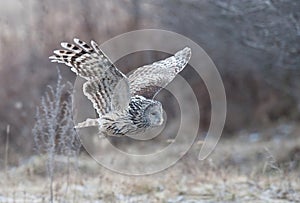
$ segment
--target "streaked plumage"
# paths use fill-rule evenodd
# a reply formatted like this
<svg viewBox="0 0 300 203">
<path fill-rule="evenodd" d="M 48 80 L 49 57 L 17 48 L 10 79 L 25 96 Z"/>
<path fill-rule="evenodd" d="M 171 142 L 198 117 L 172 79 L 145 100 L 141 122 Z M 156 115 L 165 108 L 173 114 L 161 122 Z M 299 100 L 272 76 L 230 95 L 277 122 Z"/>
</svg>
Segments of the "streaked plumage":
<svg viewBox="0 0 300 203">
<path fill-rule="evenodd" d="M 163 122 L 163 112 L 161 103 L 153 99 L 158 92 L 175 78 L 175 77 L 187 64 L 191 56 L 191 52 L 190 48 L 185 48 L 169 58 L 138 68 L 132 74 L 127 77 L 115 67 L 104 53 L 100 50 L 98 45 L 93 40 L 90 45 L 78 39 L 74 39 L 75 44 L 65 43 L 60 43 L 64 50 L 55 50 L 54 55 L 49 57 L 52 62 L 65 63 L 74 72 L 79 76 L 87 80 L 83 86 L 84 95 L 91 101 L 99 117 L 96 119 L 88 119 L 75 127 L 79 128 L 93 126 L 99 126 L 100 133 L 106 136 L 122 136 L 130 134 L 137 134 L 149 128 L 161 125 Z"/>
</svg>

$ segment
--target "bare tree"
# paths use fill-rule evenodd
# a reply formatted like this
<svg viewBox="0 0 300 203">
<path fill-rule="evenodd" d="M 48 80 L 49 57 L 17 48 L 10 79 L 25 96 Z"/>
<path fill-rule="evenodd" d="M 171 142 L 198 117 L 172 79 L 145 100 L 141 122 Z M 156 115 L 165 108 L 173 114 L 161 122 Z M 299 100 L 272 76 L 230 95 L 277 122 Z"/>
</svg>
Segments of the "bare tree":
<svg viewBox="0 0 300 203">
<path fill-rule="evenodd" d="M 272 62 L 272 67 L 289 68 L 298 68 L 300 60 L 299 57 L 296 57 L 300 50 L 300 46 L 297 42 L 300 38 L 300 18 L 299 14 L 300 2 L 289 0 L 280 0 L 276 1 L 268 0 L 258 0 L 254 1 L 244 0 L 243 1 L 237 0 L 220 1 L 211 1 L 223 9 L 224 14 L 233 17 L 234 20 L 239 22 L 242 33 L 242 42 L 246 45 L 253 48 L 258 49 L 274 54 L 276 60 Z"/>
<path fill-rule="evenodd" d="M 265 80 L 272 86 L 282 91 L 296 99 L 300 105 L 300 95 L 297 93 L 300 87 L 299 78 L 300 56 L 299 58 L 300 48 L 300 17 L 299 13 L 300 5 L 300 1 L 286 0 L 257 0 L 253 1 L 249 0 L 214 0 L 210 1 L 222 9 L 222 14 L 230 17 L 238 26 L 241 33 L 241 41 L 245 46 L 262 51 L 266 56 L 270 56 L 269 64 L 260 68 Z"/>
</svg>

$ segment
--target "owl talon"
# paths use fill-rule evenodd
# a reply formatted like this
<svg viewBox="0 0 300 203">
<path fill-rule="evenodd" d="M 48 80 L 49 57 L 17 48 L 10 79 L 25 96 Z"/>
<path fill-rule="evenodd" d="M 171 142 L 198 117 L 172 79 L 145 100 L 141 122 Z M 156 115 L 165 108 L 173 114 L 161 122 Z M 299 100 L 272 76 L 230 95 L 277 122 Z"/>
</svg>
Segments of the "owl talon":
<svg viewBox="0 0 300 203">
<path fill-rule="evenodd" d="M 75 127 L 76 129 L 81 128 L 87 127 L 98 126 L 99 124 L 98 119 L 91 119 L 90 118 L 86 119 L 86 120 L 82 122 L 77 124 Z"/>
<path fill-rule="evenodd" d="M 99 139 L 101 139 L 101 140 L 106 138 L 108 136 L 106 136 L 102 134 L 98 133 L 97 136 L 98 134 Z"/>
<path fill-rule="evenodd" d="M 163 122 L 163 113 L 162 104 L 158 101 L 154 100 L 154 98 L 162 88 L 166 87 L 187 64 L 191 57 L 191 49 L 187 47 L 167 58 L 138 68 L 128 77 L 119 70 L 100 49 L 96 42 L 92 41 L 90 45 L 76 38 L 73 43 L 62 42 L 61 45 L 63 49 L 54 51 L 54 55 L 48 57 L 52 62 L 63 63 L 71 68 L 72 71 L 87 81 L 83 84 L 83 93 L 92 103 L 100 119 L 87 119 L 83 122 L 79 123 L 75 126 L 76 129 L 93 126 L 97 126 L 102 134 L 98 134 L 101 139 L 110 136 L 121 137 L 130 134 L 138 134 L 145 131 L 148 128 L 160 126 Z"/>
</svg>

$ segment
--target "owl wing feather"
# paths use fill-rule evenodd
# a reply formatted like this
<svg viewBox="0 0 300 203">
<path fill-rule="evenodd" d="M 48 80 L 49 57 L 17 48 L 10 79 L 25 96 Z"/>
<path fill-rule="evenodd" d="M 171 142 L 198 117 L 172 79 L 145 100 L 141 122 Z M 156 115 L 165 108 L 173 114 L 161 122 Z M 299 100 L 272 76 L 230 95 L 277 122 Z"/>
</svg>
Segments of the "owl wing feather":
<svg viewBox="0 0 300 203">
<path fill-rule="evenodd" d="M 61 45 L 64 49 L 54 51 L 54 55 L 50 56 L 49 59 L 53 62 L 63 63 L 71 68 L 71 70 L 81 77 L 87 80 L 99 76 L 103 73 L 110 68 L 116 70 L 114 71 L 122 74 L 112 63 L 109 59 L 100 49 L 97 43 L 91 40 L 91 46 L 84 42 L 76 38 L 74 40 L 74 44 L 63 42 L 62 41 Z"/>
<path fill-rule="evenodd" d="M 123 77 L 119 72 L 115 72 L 116 69 L 110 68 L 110 70 L 105 72 L 100 76 L 94 78 L 84 83 L 83 88 L 84 95 L 93 103 L 93 106 L 99 116 L 104 115 L 112 111 L 120 111 L 128 106 L 130 99 L 129 86 L 128 79 Z"/>
<path fill-rule="evenodd" d="M 145 65 L 139 68 L 132 73 L 129 77 L 129 83 L 130 91 L 131 95 L 140 95 L 150 99 L 154 98 L 159 91 L 171 82 L 180 71 L 182 71 L 187 64 L 191 56 L 191 49 L 187 47 L 177 52 L 174 56 L 152 63 L 154 64 Z"/>
<path fill-rule="evenodd" d="M 102 52 L 96 42 L 91 41 L 91 46 L 80 40 L 75 38 L 74 40 L 75 44 L 66 43 L 64 42 L 60 44 L 65 50 L 55 50 L 53 56 L 50 56 L 51 62 L 63 63 L 70 67 L 72 71 L 81 77 L 87 80 L 83 86 L 84 95 L 91 101 L 99 117 L 112 111 L 125 109 L 128 105 L 130 100 L 130 95 L 128 78 L 114 66 L 107 56 Z"/>
</svg>

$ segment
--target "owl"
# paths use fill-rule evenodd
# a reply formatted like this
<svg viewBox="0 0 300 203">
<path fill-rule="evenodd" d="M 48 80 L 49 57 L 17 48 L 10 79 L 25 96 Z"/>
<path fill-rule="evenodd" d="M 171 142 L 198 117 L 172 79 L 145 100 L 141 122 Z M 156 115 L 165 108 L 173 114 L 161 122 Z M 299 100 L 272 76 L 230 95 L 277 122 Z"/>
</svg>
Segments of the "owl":
<svg viewBox="0 0 300 203">
<path fill-rule="evenodd" d="M 138 68 L 131 74 L 128 77 L 118 70 L 105 54 L 101 51 L 98 45 L 95 41 L 91 41 L 90 45 L 76 38 L 74 38 L 74 44 L 63 42 L 60 45 L 65 49 L 55 50 L 53 55 L 48 58 L 53 62 L 62 63 L 70 67 L 73 72 L 87 81 L 83 85 L 83 93 L 91 102 L 99 118 L 89 118 L 82 122 L 77 124 L 75 128 L 80 128 L 92 126 L 98 126 L 100 135 L 109 136 L 122 136 L 139 134 L 150 128 L 161 126 L 164 120 L 162 104 L 158 101 L 154 99 L 158 92 L 174 79 L 177 74 L 185 68 L 191 56 L 191 49 L 187 47 L 179 51 L 173 56 Z"/>
</svg>

